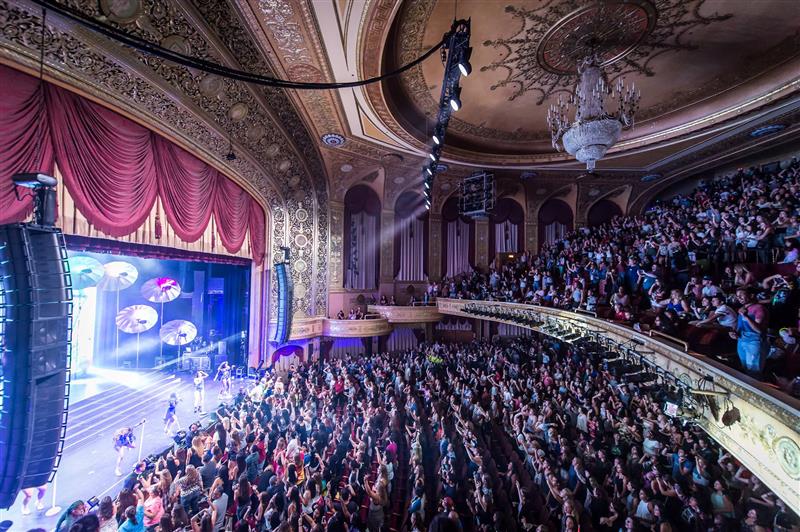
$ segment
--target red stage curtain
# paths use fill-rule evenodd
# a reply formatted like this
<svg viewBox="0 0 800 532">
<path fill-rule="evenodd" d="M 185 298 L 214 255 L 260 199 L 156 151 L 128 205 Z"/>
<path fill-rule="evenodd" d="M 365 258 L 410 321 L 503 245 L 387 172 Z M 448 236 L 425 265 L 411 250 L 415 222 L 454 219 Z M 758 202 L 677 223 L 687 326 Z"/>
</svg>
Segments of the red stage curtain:
<svg viewBox="0 0 800 532">
<path fill-rule="evenodd" d="M 227 179 L 221 181 L 214 206 L 214 215 L 218 226 L 220 237 L 224 247 L 230 252 L 234 252 L 241 248 L 248 228 L 248 219 L 250 211 L 250 196 L 240 187 L 235 183 Z"/>
<path fill-rule="evenodd" d="M 263 261 L 266 253 L 266 223 L 264 211 L 258 203 L 254 199 L 250 198 L 250 217 L 249 228 L 250 232 L 249 236 L 250 240 L 251 253 L 256 263 L 260 265 Z"/>
<path fill-rule="evenodd" d="M 158 182 L 159 193 L 167 220 L 181 239 L 188 242 L 194 242 L 202 236 L 209 222 L 217 196 L 218 185 L 222 181 L 227 181 L 216 170 L 174 144 L 158 136 L 154 136 L 154 142 L 158 175 L 162 177 Z"/>
<path fill-rule="evenodd" d="M 48 92 L 48 111 L 51 117 L 51 131 L 56 153 L 56 162 L 62 173 L 65 185 L 74 199 L 76 206 L 91 224 L 110 236 L 121 237 L 135 231 L 147 218 L 152 209 L 158 193 L 155 164 L 150 131 L 118 114 L 62 89 L 50 86 Z"/>
<path fill-rule="evenodd" d="M 252 252 L 257 265 L 263 261 L 266 245 L 265 214 L 257 201 L 235 183 L 184 150 L 125 117 L 57 86 L 48 84 L 5 66 L 0 66 L 0 179 L 0 224 L 23 220 L 30 212 L 31 200 L 16 201 L 11 176 L 20 171 L 53 173 L 55 161 L 62 173 L 65 185 L 83 216 L 102 232 L 115 237 L 127 236 L 145 222 L 157 198 L 161 198 L 167 220 L 182 240 L 192 242 L 201 237 L 213 212 L 221 242 L 228 252 L 235 253 L 240 250 L 249 228 Z"/>
<path fill-rule="evenodd" d="M 47 115 L 44 111 L 45 92 L 37 79 L 5 67 L 0 67 L 0 137 L 0 204 L 0 225 L 25 219 L 33 208 L 29 194 L 25 194 L 22 201 L 17 201 L 11 176 L 20 172 L 38 172 L 52 175 L 54 161 L 51 138 L 48 133 Z"/>
</svg>

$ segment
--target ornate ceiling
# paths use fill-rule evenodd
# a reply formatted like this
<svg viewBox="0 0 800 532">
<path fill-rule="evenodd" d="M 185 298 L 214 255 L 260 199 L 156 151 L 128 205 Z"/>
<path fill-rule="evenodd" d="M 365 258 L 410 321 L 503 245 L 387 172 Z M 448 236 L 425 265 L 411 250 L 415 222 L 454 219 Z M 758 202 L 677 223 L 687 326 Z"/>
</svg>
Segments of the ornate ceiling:
<svg viewBox="0 0 800 532">
<path fill-rule="evenodd" d="M 590 33 L 606 36 L 601 54 L 610 78 L 623 76 L 641 89 L 643 96 L 637 124 L 599 164 L 596 179 L 631 184 L 633 199 L 659 183 L 640 181 L 644 175 L 659 174 L 665 179 L 718 162 L 720 151 L 739 156 L 765 142 L 748 134 L 766 123 L 787 126 L 768 139 L 772 144 L 797 138 L 800 94 L 800 33 L 791 12 L 800 6 L 784 0 L 609 0 L 601 4 L 587 0 L 232 0 L 213 2 L 200 0 L 68 0 L 71 4 L 176 50 L 244 69 L 298 81 L 349 81 L 377 75 L 410 61 L 440 39 L 455 16 L 472 19 L 473 74 L 462 80 L 464 106 L 451 121 L 442 162 L 448 167 L 437 179 L 436 194 L 450 195 L 461 177 L 478 168 L 491 168 L 512 181 L 534 170 L 535 189 L 564 187 L 584 173 L 579 163 L 553 151 L 545 123 L 546 107 L 572 87 L 575 60 L 596 44 L 580 36 Z M 404 190 L 420 187 L 419 175 L 441 81 L 442 66 L 436 54 L 400 77 L 361 88 L 317 91 L 286 91 L 247 86 L 145 57 L 56 20 L 51 23 L 90 45 L 85 54 L 76 53 L 77 42 L 55 48 L 48 57 L 48 64 L 69 60 L 61 76 L 91 92 L 100 88 L 115 106 L 133 112 L 146 91 L 148 117 L 162 130 L 259 191 L 269 205 L 324 213 L 327 199 L 340 200 L 351 184 L 364 181 L 380 191 L 387 209 Z M 27 0 L 0 0 L 6 16 L 4 45 L 20 48 L 29 67 L 35 62 L 35 7 Z M 240 157 L 232 163 L 224 160 L 229 137 Z M 28 13 L 31 27 L 21 25 L 10 14 L 21 10 Z M 286 212 L 277 212 L 282 230 L 291 231 Z M 92 56 L 87 67 L 72 58 Z"/>
<path fill-rule="evenodd" d="M 641 89 L 643 97 L 635 128 L 623 137 L 622 151 L 685 134 L 685 125 L 700 122 L 688 130 L 698 130 L 722 123 L 742 112 L 731 107 L 757 108 L 767 102 L 751 100 L 796 80 L 800 67 L 800 35 L 796 21 L 800 6 L 780 0 L 745 1 L 621 0 L 602 4 L 577 0 L 512 0 L 492 2 L 464 0 L 458 3 L 458 17 L 472 17 L 473 74 L 463 82 L 463 108 L 451 123 L 447 142 L 454 157 L 497 163 L 541 163 L 555 160 L 545 121 L 547 107 L 572 89 L 576 62 L 592 49 L 588 35 L 602 35 L 613 42 L 600 49 L 610 80 L 621 76 Z M 442 0 L 419 0 L 402 4 L 393 20 L 382 53 L 386 69 L 405 63 L 436 42 L 449 25 L 454 13 L 454 2 Z M 441 80 L 441 64 L 432 60 L 385 84 L 383 93 L 372 101 L 375 108 L 385 106 L 396 121 L 387 127 L 400 128 L 414 139 L 425 139 L 425 117 L 435 109 Z M 797 10 L 796 16 L 786 17 L 786 8 Z M 797 91 L 796 84 L 785 92 Z"/>
</svg>

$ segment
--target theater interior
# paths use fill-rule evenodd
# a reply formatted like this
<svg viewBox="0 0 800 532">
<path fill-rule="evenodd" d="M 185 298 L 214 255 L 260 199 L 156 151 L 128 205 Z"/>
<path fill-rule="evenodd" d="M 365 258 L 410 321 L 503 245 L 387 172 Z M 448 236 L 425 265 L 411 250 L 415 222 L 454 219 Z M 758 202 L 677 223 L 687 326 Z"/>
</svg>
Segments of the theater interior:
<svg viewBox="0 0 800 532">
<path fill-rule="evenodd" d="M 689 531 L 800 531 L 800 2 L 780 0 L 0 0 L 0 531 L 147 532 Z"/>
</svg>

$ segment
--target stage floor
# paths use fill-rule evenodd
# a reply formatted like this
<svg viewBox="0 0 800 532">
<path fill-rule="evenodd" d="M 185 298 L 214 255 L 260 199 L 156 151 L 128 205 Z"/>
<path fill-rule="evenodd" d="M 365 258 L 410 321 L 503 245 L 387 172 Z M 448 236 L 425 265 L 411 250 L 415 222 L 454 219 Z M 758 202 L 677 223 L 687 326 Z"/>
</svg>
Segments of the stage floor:
<svg viewBox="0 0 800 532">
<path fill-rule="evenodd" d="M 193 413 L 193 386 L 189 374 L 178 376 L 161 372 L 144 372 L 99 370 L 91 376 L 73 381 L 70 390 L 70 404 L 64 449 L 56 480 L 56 505 L 64 509 L 77 499 L 86 501 L 93 496 L 116 496 L 125 477 L 117 477 L 114 471 L 116 456 L 113 446 L 113 435 L 120 427 L 133 426 L 146 418 L 143 437 L 141 427 L 135 429 L 137 448 L 128 450 L 121 466 L 122 473 L 127 474 L 136 462 L 140 445 L 142 458 L 161 451 L 172 443 L 172 439 L 163 433 L 163 420 L 170 392 L 176 391 L 181 399 L 176 410 L 182 429 L 198 419 L 204 424 L 209 423 L 209 413 L 199 416 Z M 22 516 L 22 492 L 8 511 L 0 509 L 0 521 L 12 520 L 11 531 L 26 531 L 38 528 L 53 531 L 59 515 L 48 517 L 44 513 L 53 505 L 51 484 L 44 499 L 45 509 L 37 512 L 35 499 L 30 505 L 31 515 Z M 205 407 L 209 411 L 219 405 L 218 395 L 221 384 L 207 379 Z M 235 381 L 233 387 L 234 393 L 244 381 Z"/>
</svg>

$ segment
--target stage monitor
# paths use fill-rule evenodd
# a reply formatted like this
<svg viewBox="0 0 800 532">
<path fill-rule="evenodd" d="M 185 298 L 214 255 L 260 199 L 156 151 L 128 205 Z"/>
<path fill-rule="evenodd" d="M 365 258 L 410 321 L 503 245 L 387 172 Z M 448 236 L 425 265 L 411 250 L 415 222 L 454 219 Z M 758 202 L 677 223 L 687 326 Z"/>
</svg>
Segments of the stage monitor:
<svg viewBox="0 0 800 532">
<path fill-rule="evenodd" d="M 2 350 L 0 408 L 0 508 L 9 507 L 14 501 L 20 489 L 46 484 L 57 467 L 63 444 L 67 406 L 66 385 L 69 376 L 70 356 L 72 297 L 66 251 L 62 234 L 58 229 L 22 224 L 0 225 L 0 346 Z"/>
</svg>

